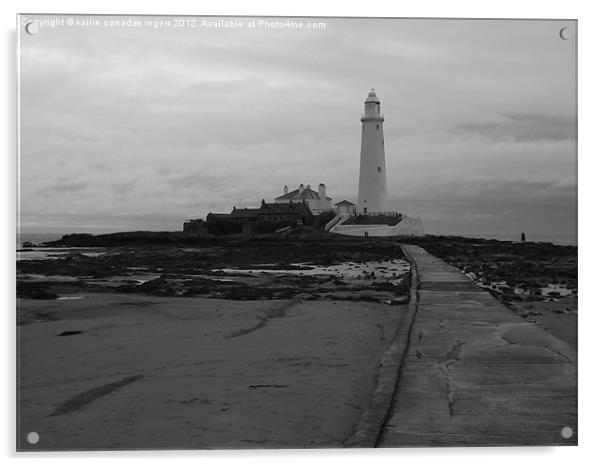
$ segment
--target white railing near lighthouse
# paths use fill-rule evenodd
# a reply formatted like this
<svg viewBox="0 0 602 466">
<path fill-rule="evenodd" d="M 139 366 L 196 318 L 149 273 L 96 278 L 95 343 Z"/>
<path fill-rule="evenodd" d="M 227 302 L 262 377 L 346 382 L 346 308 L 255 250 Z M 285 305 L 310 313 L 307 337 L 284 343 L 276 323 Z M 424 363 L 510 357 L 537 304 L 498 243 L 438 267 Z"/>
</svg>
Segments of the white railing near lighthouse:
<svg viewBox="0 0 602 466">
<path fill-rule="evenodd" d="M 329 231 L 335 226 L 343 220 L 343 217 L 339 215 L 337 215 L 326 224 L 324 228 L 325 231 Z"/>
<path fill-rule="evenodd" d="M 397 217 L 403 217 L 403 214 L 399 212 L 391 211 L 383 211 L 381 212 L 367 212 L 357 213 L 356 217 L 357 216 L 374 216 L 374 217 L 378 216 Z"/>
</svg>

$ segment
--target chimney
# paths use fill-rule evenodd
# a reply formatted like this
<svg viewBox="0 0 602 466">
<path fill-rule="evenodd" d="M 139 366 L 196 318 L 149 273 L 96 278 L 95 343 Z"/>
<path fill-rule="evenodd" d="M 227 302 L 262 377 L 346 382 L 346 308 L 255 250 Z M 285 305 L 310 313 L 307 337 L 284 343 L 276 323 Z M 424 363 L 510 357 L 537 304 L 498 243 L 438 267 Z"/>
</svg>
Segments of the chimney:
<svg viewBox="0 0 602 466">
<path fill-rule="evenodd" d="M 299 186 L 299 192 L 302 192 L 304 190 L 304 186 L 305 185 L 301 184 Z"/>
<path fill-rule="evenodd" d="M 326 188 L 324 183 L 320 183 L 319 186 L 319 195 L 320 199 L 325 199 L 326 197 Z"/>
<path fill-rule="evenodd" d="M 288 187 L 286 184 L 283 189 L 283 191 L 284 195 L 288 194 Z"/>
</svg>

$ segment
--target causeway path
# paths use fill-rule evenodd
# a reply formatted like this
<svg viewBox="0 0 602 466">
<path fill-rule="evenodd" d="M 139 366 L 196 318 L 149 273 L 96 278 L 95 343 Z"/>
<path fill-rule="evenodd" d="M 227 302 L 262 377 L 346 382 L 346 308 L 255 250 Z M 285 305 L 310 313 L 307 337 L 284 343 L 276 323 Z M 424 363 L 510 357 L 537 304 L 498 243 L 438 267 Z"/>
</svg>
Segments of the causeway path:
<svg viewBox="0 0 602 466">
<path fill-rule="evenodd" d="M 577 441 L 577 377 L 576 354 L 567 344 L 535 325 L 527 322 L 476 285 L 456 268 L 433 256 L 418 246 L 404 244 L 404 250 L 413 263 L 413 273 L 417 275 L 416 311 L 395 397 L 378 440 L 378 447 L 414 446 L 511 445 L 575 445 Z"/>
</svg>

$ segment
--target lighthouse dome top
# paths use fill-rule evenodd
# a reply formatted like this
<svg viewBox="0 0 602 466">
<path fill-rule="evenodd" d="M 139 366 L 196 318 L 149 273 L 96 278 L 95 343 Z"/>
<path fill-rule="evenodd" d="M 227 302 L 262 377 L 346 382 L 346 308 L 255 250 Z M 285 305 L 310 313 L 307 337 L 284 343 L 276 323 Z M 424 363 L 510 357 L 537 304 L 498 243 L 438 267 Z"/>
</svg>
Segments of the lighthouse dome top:
<svg viewBox="0 0 602 466">
<path fill-rule="evenodd" d="M 374 88 L 369 93 L 367 99 L 366 97 L 365 103 L 381 103 L 376 95 Z"/>
</svg>

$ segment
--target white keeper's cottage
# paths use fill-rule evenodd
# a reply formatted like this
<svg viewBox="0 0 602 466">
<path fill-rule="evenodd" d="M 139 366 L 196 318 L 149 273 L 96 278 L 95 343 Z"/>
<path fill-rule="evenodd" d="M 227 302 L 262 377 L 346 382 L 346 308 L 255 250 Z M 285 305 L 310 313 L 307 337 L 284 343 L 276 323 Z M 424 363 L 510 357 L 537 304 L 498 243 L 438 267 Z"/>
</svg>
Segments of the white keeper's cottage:
<svg viewBox="0 0 602 466">
<path fill-rule="evenodd" d="M 323 212 L 332 210 L 332 199 L 326 195 L 326 187 L 324 183 L 320 183 L 317 191 L 313 190 L 309 184 L 307 185 L 300 184 L 298 189 L 289 192 L 288 186 L 285 185 L 283 189 L 283 195 L 275 198 L 274 202 L 279 204 L 294 203 L 300 203 L 305 202 L 315 216 Z"/>
</svg>

